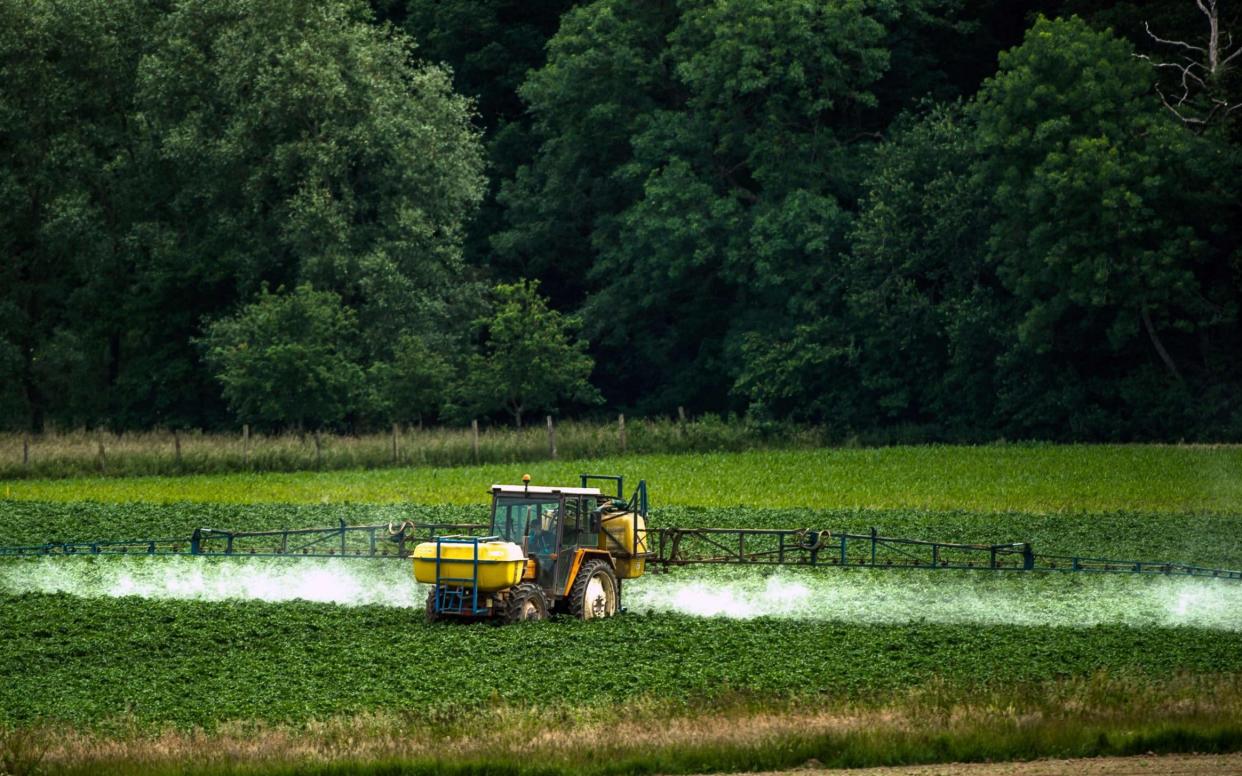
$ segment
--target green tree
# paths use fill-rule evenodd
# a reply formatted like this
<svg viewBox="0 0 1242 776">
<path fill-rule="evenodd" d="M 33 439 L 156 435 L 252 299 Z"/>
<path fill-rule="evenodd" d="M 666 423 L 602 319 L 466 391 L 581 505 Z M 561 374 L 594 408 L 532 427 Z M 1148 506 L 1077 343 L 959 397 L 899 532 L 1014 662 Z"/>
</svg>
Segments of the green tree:
<svg viewBox="0 0 1242 776">
<path fill-rule="evenodd" d="M 877 96 L 894 45 L 910 46 L 933 20 L 927 9 L 953 5 L 930 0 L 914 3 L 683 0 L 673 3 L 633 3 L 599 0 L 568 12 L 549 46 L 548 64 L 530 74 L 520 93 L 530 106 L 541 143 L 534 159 L 501 188 L 510 227 L 492 238 L 497 253 L 546 281 L 554 303 L 582 310 L 587 333 L 599 358 L 611 401 L 660 412 L 681 405 L 704 411 L 738 408 L 729 390 L 742 364 L 741 343 L 748 332 L 767 331 L 802 315 L 810 298 L 835 282 L 834 257 L 845 251 L 852 209 L 872 133 L 895 108 Z M 640 372 L 653 376 L 639 384 L 624 377 Z M 653 373 L 650 364 L 684 365 Z M 907 94 L 892 84 L 884 95 Z"/>
<path fill-rule="evenodd" d="M 1232 209 L 1231 177 L 1237 161 L 1224 145 L 1191 133 L 1164 110 L 1153 91 L 1153 72 L 1127 42 L 1075 19 L 1037 21 L 1021 46 L 1002 56 L 999 74 L 986 83 L 971 109 L 978 127 L 979 173 L 995 194 L 989 248 L 999 279 L 1015 297 L 1018 316 L 1015 345 L 1001 359 L 1000 409 L 1014 427 L 1042 435 L 1110 436 L 1121 432 L 1129 415 L 1139 433 L 1170 434 L 1189 423 L 1186 406 L 1161 405 L 1166 398 L 1187 399 L 1194 390 L 1184 380 L 1211 359 L 1212 341 L 1236 330 L 1238 284 L 1229 280 L 1228 257 L 1213 246 Z"/>
<path fill-rule="evenodd" d="M 555 409 L 561 401 L 593 405 L 601 400 L 599 392 L 588 380 L 595 363 L 586 352 L 586 342 L 573 336 L 581 324 L 578 318 L 564 316 L 548 307 L 547 301 L 538 294 L 539 281 L 523 282 L 495 286 L 493 306 L 489 314 L 475 321 L 481 336 L 480 351 L 471 356 L 461 392 L 465 406 L 485 412 L 504 410 L 510 414 L 519 428 L 526 412 Z"/>
<path fill-rule="evenodd" d="M 236 315 L 210 323 L 201 341 L 206 361 L 220 385 L 225 399 L 238 420 L 264 428 L 318 429 L 338 424 L 357 408 L 364 388 L 364 373 L 357 360 L 358 327 L 354 312 L 342 304 L 339 295 L 303 285 L 291 292 L 271 294 L 265 288 L 256 301 L 241 309 Z"/>
<path fill-rule="evenodd" d="M 737 386 L 752 400 L 752 411 L 824 423 L 841 433 L 895 425 L 931 426 L 930 434 L 970 435 L 992 427 L 994 396 L 992 363 L 1011 324 L 1004 316 L 1011 299 L 1000 288 L 986 254 L 987 225 L 991 220 L 989 198 L 972 173 L 976 160 L 973 125 L 959 106 L 933 106 L 920 116 L 900 119 L 885 143 L 878 148 L 865 181 L 861 207 L 850 234 L 850 250 L 840 258 L 841 283 L 838 294 L 819 296 L 792 329 L 752 334 L 744 346 L 745 364 Z"/>
<path fill-rule="evenodd" d="M 842 282 L 814 302 L 791 329 L 755 333 L 745 342 L 746 367 L 737 383 L 761 411 L 821 421 L 844 431 L 905 424 L 927 427 L 930 435 L 961 439 L 993 434 L 1058 439 L 1166 438 L 1227 427 L 1238 420 L 1222 397 L 1238 384 L 1237 362 L 1225 354 L 1238 344 L 1238 275 L 1228 268 L 1235 253 L 1236 153 L 1216 137 L 1197 137 L 1165 112 L 1152 88 L 1153 74 L 1126 42 L 1071 19 L 1035 23 L 1023 44 L 1002 57 L 1000 71 L 965 108 L 934 108 L 918 121 L 901 121 L 874 158 L 848 253 L 838 264 Z"/>
<path fill-rule="evenodd" d="M 452 291 L 461 270 L 460 246 L 464 222 L 483 193 L 482 155 L 468 100 L 453 94 L 448 73 L 437 66 L 413 66 L 413 44 L 407 36 L 369 24 L 370 12 L 361 0 L 239 0 L 181 0 L 157 29 L 159 44 L 143 62 L 137 86 L 144 119 L 151 127 L 151 152 L 163 167 L 151 220 L 136 227 L 151 243 L 142 278 L 167 309 L 172 295 L 198 300 L 177 323 L 191 336 L 201 318 L 254 293 L 261 282 L 290 286 L 304 282 L 335 291 L 357 314 L 364 362 L 388 361 L 401 333 L 445 326 L 451 318 Z"/>
<path fill-rule="evenodd" d="M 37 0 L 0 4 L 0 246 L 13 261 L 0 272 L 0 337 L 17 356 L 15 380 L 5 380 L 0 402 L 24 407 L 30 425 L 41 427 L 45 413 L 58 423 L 110 422 L 118 426 L 207 425 L 224 419 L 219 391 L 191 342 L 208 318 L 218 317 L 257 293 L 262 284 L 291 287 L 305 281 L 336 292 L 358 315 L 364 363 L 389 362 L 402 332 L 450 329 L 473 292 L 461 281 L 463 226 L 483 194 L 482 151 L 469 100 L 453 93 L 449 74 L 440 67 L 413 64 L 413 42 L 400 32 L 376 26 L 363 0 L 144 0 L 122 3 Z"/>
<path fill-rule="evenodd" d="M 529 163 L 534 145 L 530 132 L 530 117 L 517 92 L 530 69 L 544 64 L 547 40 L 556 32 L 561 14 L 573 6 L 573 0 L 372 0 L 379 18 L 396 24 L 418 42 L 417 56 L 425 61 L 444 64 L 451 70 L 455 91 L 475 99 L 487 154 L 489 187 L 477 216 L 468 224 L 464 246 L 466 263 L 488 269 L 497 280 L 512 281 L 524 276 L 525 269 L 511 264 L 489 247 L 490 236 L 502 226 L 503 211 L 496 200 L 499 181 L 513 176 L 519 165 Z"/>
<path fill-rule="evenodd" d="M 142 32 L 155 16 L 150 3 L 56 2 L 34 0 L 28 3 L 0 2 L 0 352 L 9 354 L 0 384 L 0 404 L 15 408 L 24 427 L 40 430 L 49 415 L 62 422 L 95 423 L 107 421 L 118 403 L 110 383 L 119 377 L 121 344 L 126 324 L 120 292 L 127 284 L 134 255 L 126 240 L 128 224 L 140 207 L 134 180 L 136 163 L 126 130 L 133 107 L 133 76 L 146 45 Z"/>
<path fill-rule="evenodd" d="M 393 348 L 392 361 L 375 363 L 368 372 L 373 391 L 371 413 L 388 422 L 421 422 L 436 417 L 450 400 L 449 396 L 455 375 L 454 366 L 441 348 L 435 347 L 428 337 L 408 333 L 401 336 Z"/>
</svg>

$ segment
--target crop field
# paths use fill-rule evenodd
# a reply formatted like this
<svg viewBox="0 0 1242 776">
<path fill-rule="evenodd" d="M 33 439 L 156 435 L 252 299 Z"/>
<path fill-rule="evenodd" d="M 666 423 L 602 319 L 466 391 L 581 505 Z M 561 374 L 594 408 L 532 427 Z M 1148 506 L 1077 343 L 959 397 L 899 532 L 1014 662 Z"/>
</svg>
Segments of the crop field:
<svg viewBox="0 0 1242 776">
<path fill-rule="evenodd" d="M 44 764 L 56 773 L 178 771 L 191 758 L 202 772 L 342 772 L 347 767 L 389 772 L 435 772 L 447 751 L 461 773 L 645 773 L 793 767 L 810 760 L 837 766 L 1242 748 L 1242 584 L 1223 580 L 1053 573 L 860 569 L 682 569 L 626 583 L 625 616 L 595 624 L 561 620 L 520 627 L 424 624 L 421 590 L 401 560 L 339 558 L 315 560 L 100 557 L 10 560 L 0 564 L 0 748 L 45 748 Z M 487 485 L 531 471 L 537 482 L 572 482 L 579 471 L 617 471 L 650 481 L 653 525 L 823 528 L 965 542 L 1031 541 L 1038 551 L 1242 567 L 1242 458 L 1236 448 L 1005 446 L 636 457 L 510 467 L 106 480 L 0 482 L 0 545 L 187 534 L 197 526 L 249 529 L 398 521 L 482 522 Z"/>
<path fill-rule="evenodd" d="M 914 508 L 989 511 L 1084 512 L 1133 511 L 1236 513 L 1242 505 L 1242 446 L 1097 446 L 999 445 L 975 447 L 911 447 L 767 451 L 686 455 L 655 455 L 451 468 L 427 468 L 257 474 L 12 481 L 0 482 L 5 498 L 54 501 L 264 503 L 481 504 L 491 483 L 516 481 L 524 471 L 537 483 L 574 483 L 581 472 L 624 472 L 647 479 L 659 505 L 695 506 Z"/>
</svg>

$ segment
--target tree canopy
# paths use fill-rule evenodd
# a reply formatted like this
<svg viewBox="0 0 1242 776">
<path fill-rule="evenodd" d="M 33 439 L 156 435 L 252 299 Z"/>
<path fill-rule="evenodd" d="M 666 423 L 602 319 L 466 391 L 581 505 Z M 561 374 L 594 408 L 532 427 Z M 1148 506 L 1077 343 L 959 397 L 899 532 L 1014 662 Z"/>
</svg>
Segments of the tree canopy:
<svg viewBox="0 0 1242 776">
<path fill-rule="evenodd" d="M 0 422 L 9 428 L 263 425 L 354 428 L 481 418 L 520 423 L 529 412 L 713 412 L 822 424 L 843 436 L 870 431 L 912 439 L 1242 439 L 1242 262 L 1238 183 L 1242 86 L 1230 61 L 1190 58 L 1196 86 L 1180 104 L 1168 46 L 1210 53 L 1241 34 L 1223 14 L 1214 40 L 1194 0 L 1021 0 L 669 0 L 665 2 L 465 0 L 34 0 L 0 3 Z M 280 384 L 301 368 L 297 392 Z"/>
<path fill-rule="evenodd" d="M 588 380 L 593 367 L 593 359 L 585 353 L 586 342 L 575 338 L 574 332 L 582 324 L 578 318 L 567 318 L 548 307 L 546 300 L 539 295 L 537 282 L 498 285 L 493 292 L 494 300 L 489 314 L 475 320 L 481 343 L 479 351 L 470 357 L 466 376 L 460 388 L 463 405 L 477 411 L 502 410 L 509 413 L 520 428 L 525 414 L 532 411 L 553 409 L 563 400 L 583 405 L 597 403 L 601 396 Z"/>
<path fill-rule="evenodd" d="M 354 396 L 363 386 L 363 372 L 358 363 L 358 327 L 353 311 L 342 306 L 339 295 L 304 285 L 289 293 L 269 294 L 265 288 L 258 299 L 233 316 L 210 324 L 202 341 L 208 366 L 214 371 L 222 387 L 223 396 L 238 419 L 261 428 L 317 428 L 341 422 L 355 404 Z"/>
</svg>

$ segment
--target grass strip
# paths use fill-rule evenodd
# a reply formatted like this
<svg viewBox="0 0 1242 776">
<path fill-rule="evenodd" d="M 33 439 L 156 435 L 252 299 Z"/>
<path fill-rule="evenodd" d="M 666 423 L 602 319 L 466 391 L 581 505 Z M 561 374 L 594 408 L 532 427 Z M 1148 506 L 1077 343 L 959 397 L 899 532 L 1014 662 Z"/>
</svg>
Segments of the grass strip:
<svg viewBox="0 0 1242 776">
<path fill-rule="evenodd" d="M 36 434 L 0 433 L 0 479 L 203 474 L 232 472 L 366 469 L 412 466 L 444 467 L 546 460 L 550 446 L 546 429 L 541 422 L 520 429 L 507 426 L 484 426 L 479 431 L 477 451 L 470 427 L 411 427 L 360 435 L 319 434 L 318 446 L 313 433 L 252 434 L 217 432 L 154 430 L 117 434 L 85 430 Z M 817 426 L 725 420 L 711 415 L 681 422 L 664 419 L 628 418 L 623 444 L 619 426 L 614 422 L 559 421 L 555 424 L 558 452 L 566 459 L 598 458 L 612 455 L 694 453 L 819 447 L 843 441 Z M 896 441 L 931 442 L 938 438 L 917 433 L 904 436 L 882 433 L 848 441 L 852 444 L 890 444 Z"/>
<path fill-rule="evenodd" d="M 0 731 L 0 747 L 40 757 L 50 773 L 319 774 L 420 774 L 424 773 L 601 774 L 696 773 L 715 771 L 779 770 L 807 765 L 844 767 L 1192 752 L 1223 753 L 1242 750 L 1238 678 L 1177 676 L 1138 681 L 1098 672 L 1090 677 L 1030 684 L 1019 683 L 973 692 L 934 681 L 877 703 L 837 702 L 762 705 L 754 700 L 730 699 L 691 710 L 648 698 L 610 708 L 573 706 L 493 707 L 464 718 L 427 720 L 401 713 L 328 718 L 296 728 L 259 722 L 238 723 L 212 731 L 125 732 L 109 735 L 58 730 L 49 725 Z"/>
</svg>

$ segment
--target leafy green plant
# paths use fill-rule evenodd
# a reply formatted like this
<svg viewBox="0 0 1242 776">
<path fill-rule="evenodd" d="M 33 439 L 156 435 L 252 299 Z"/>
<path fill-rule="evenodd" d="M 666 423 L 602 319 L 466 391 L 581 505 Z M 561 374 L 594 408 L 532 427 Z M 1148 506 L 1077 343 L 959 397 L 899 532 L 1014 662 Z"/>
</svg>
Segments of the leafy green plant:
<svg viewBox="0 0 1242 776">
<path fill-rule="evenodd" d="M 968 510 L 982 512 L 1102 513 L 1120 511 L 1230 515 L 1242 510 L 1242 448 L 1227 446 L 1100 446 L 996 445 L 975 447 L 940 446 L 851 449 L 770 450 L 694 455 L 633 455 L 460 467 L 346 471 L 326 473 L 231 474 L 216 476 L 0 481 L 0 497 L 17 499 L 58 500 L 248 503 L 333 503 L 483 504 L 493 482 L 516 482 L 528 471 L 536 484 L 575 484 L 580 472 L 625 473 L 630 480 L 647 479 L 655 506 L 668 506 Z"/>
<path fill-rule="evenodd" d="M 1183 674 L 1242 674 L 1242 633 L 1116 626 L 1072 628 L 922 624 L 878 625 L 778 620 L 742 621 L 669 615 L 628 616 L 597 623 L 559 621 L 532 627 L 497 628 L 487 625 L 429 626 L 408 609 L 297 603 L 157 601 L 132 598 L 85 600 L 65 594 L 4 596 L 0 616 L 0 718 L 11 724 L 47 719 L 104 727 L 128 718 L 143 724 L 212 725 L 227 720 L 299 721 L 367 710 L 406 710 L 419 717 L 462 715 L 492 704 L 535 706 L 612 706 L 654 695 L 689 706 L 744 695 L 760 703 L 786 700 L 813 703 L 845 698 L 878 701 L 935 680 L 962 692 L 1108 672 L 1141 680 Z M 623 644 L 624 668 L 600 656 L 617 654 Z M 535 664 L 513 658 L 528 653 Z"/>
</svg>

